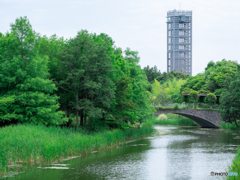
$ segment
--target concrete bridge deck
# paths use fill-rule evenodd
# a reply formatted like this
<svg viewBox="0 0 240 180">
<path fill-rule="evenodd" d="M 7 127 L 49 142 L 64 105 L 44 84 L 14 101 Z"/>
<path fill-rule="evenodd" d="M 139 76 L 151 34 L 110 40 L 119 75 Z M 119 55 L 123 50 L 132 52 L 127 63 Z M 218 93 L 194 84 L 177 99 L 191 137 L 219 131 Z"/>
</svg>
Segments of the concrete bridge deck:
<svg viewBox="0 0 240 180">
<path fill-rule="evenodd" d="M 218 128 L 220 123 L 221 117 L 219 112 L 215 110 L 210 111 L 206 110 L 185 109 L 175 109 L 177 110 L 171 109 L 160 109 L 162 110 L 158 110 L 154 115 L 163 114 L 170 114 L 168 113 L 174 114 L 178 114 L 186 117 L 193 120 L 203 128 Z"/>
</svg>

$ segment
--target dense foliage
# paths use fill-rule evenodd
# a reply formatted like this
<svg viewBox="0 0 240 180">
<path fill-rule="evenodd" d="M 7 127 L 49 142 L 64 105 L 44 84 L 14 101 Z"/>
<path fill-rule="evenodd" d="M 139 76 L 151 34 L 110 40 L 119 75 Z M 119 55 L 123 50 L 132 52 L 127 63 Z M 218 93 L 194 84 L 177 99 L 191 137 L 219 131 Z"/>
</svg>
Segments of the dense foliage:
<svg viewBox="0 0 240 180">
<path fill-rule="evenodd" d="M 172 71 L 166 73 L 166 72 L 161 73 L 160 70 L 157 69 L 157 66 L 151 67 L 151 68 L 148 66 L 143 68 L 146 74 L 147 78 L 149 82 L 150 83 L 154 83 L 154 81 L 155 79 L 161 83 L 162 84 L 166 82 L 171 81 L 174 79 L 178 80 L 181 79 L 185 80 L 186 79 L 190 76 L 182 72 Z"/>
<path fill-rule="evenodd" d="M 227 78 L 224 83 L 224 88 L 221 99 L 220 100 L 220 108 L 219 110 L 221 114 L 221 116 L 224 121 L 228 123 L 232 123 L 234 122 L 238 128 L 237 120 L 239 120 L 240 118 L 240 100 L 239 95 L 240 97 L 240 90 L 239 92 L 240 86 L 240 75 L 236 75 L 234 78 L 228 77 Z"/>
<path fill-rule="evenodd" d="M 90 130 L 95 130 L 101 127 L 106 127 L 106 121 L 109 120 L 117 121 L 123 124 L 129 122 L 134 123 L 137 121 L 142 122 L 150 116 L 153 112 L 150 100 L 150 93 L 147 91 L 149 87 L 145 71 L 140 68 L 138 53 L 127 48 L 123 57 L 121 48 L 115 47 L 114 42 L 108 35 L 104 34 L 96 35 L 84 30 L 79 31 L 75 37 L 68 40 L 65 40 L 54 35 L 49 38 L 45 36 L 41 36 L 33 30 L 31 25 L 27 17 L 21 17 L 13 24 L 11 24 L 11 31 L 0 35 L 0 104 L 2 104 L 0 111 L 0 124 L 23 123 L 29 123 L 51 125 L 62 125 L 66 123 L 69 125 L 74 118 L 78 127 L 79 117 L 81 126 L 87 125 Z"/>
<path fill-rule="evenodd" d="M 199 91 L 208 90 L 206 91 L 214 92 L 214 94 L 219 95 L 221 94 L 223 86 L 223 83 L 228 76 L 232 77 L 237 73 L 239 73 L 240 69 L 240 65 L 236 62 L 229 60 L 228 61 L 224 59 L 223 60 L 216 63 L 212 61 L 210 61 L 205 69 L 205 73 L 200 73 L 195 76 L 189 76 L 189 77 L 186 82 L 181 88 L 181 92 L 185 89 L 183 88 L 188 88 Z"/>
<path fill-rule="evenodd" d="M 174 79 L 166 81 L 166 82 L 161 84 L 160 82 L 155 79 L 154 82 L 153 84 L 152 82 L 152 94 L 151 99 L 153 104 L 159 104 L 176 103 L 180 103 L 183 101 L 183 97 L 182 97 L 180 92 L 181 86 L 187 81 L 182 79 L 177 80 L 175 77 Z"/>
<path fill-rule="evenodd" d="M 16 20 L 15 24 L 11 24 L 11 32 L 7 32 L 6 34 L 1 36 L 0 41 L 0 96 L 1 100 L 6 102 L 5 106 L 8 106 L 2 112 L 2 117 L 0 123 L 7 121 L 11 121 L 24 123 L 27 122 L 47 124 L 58 124 L 66 121 L 66 119 L 62 118 L 64 113 L 56 110 L 59 108 L 58 97 L 54 93 L 57 89 L 54 83 L 49 79 L 48 64 L 48 56 L 40 57 L 36 48 L 37 38 L 37 34 L 33 31 L 29 22 L 26 17 L 22 18 Z"/>
</svg>

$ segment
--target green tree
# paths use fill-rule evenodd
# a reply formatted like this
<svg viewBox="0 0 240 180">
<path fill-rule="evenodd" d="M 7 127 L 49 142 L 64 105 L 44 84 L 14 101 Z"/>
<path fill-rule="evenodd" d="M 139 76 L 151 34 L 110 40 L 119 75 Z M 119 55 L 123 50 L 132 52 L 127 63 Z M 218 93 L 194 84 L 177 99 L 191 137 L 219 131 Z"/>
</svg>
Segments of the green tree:
<svg viewBox="0 0 240 180">
<path fill-rule="evenodd" d="M 175 77 L 176 79 L 177 80 L 181 79 L 185 80 L 190 76 L 182 72 L 178 72 L 174 70 L 174 71 L 167 72 L 167 73 L 165 72 L 161 74 L 162 75 L 158 77 L 157 80 L 162 84 L 170 80 L 171 82 Z"/>
<path fill-rule="evenodd" d="M 116 89 L 115 93 L 116 101 L 115 113 L 113 113 L 115 117 L 115 119 L 122 122 L 127 120 L 131 121 L 132 120 L 132 116 L 130 115 L 134 114 L 135 109 L 135 105 L 131 97 L 131 83 L 133 80 L 125 75 L 125 76 L 124 76 L 116 82 Z"/>
<path fill-rule="evenodd" d="M 1 123 L 6 124 L 5 121 L 11 122 L 9 121 L 16 119 L 17 117 L 15 113 L 16 112 L 10 112 L 9 114 L 9 109 L 10 109 L 12 104 L 13 104 L 15 100 L 15 96 L 10 96 L 6 97 L 1 97 L 0 100 L 0 125 Z"/>
<path fill-rule="evenodd" d="M 161 83 L 159 82 L 155 79 L 153 84 L 152 85 L 152 95 L 151 99 L 153 104 L 166 104 L 171 102 L 170 100 L 170 96 L 165 92 L 163 88 L 165 88 L 159 84 Z"/>
<path fill-rule="evenodd" d="M 58 73 L 62 75 L 61 80 L 57 83 L 60 88 L 71 93 L 75 100 L 71 102 L 73 108 L 76 110 L 77 126 L 78 128 L 78 115 L 80 110 L 80 125 L 83 126 L 84 116 L 88 116 L 90 118 L 101 119 L 105 119 L 108 112 L 114 102 L 114 85 L 110 77 L 112 72 L 112 68 L 110 55 L 106 45 L 103 39 L 102 40 L 102 35 L 98 36 L 94 34 L 90 34 L 86 31 L 80 31 L 76 37 L 69 40 L 68 45 L 64 49 L 61 54 L 61 65 Z"/>
<path fill-rule="evenodd" d="M 132 95 L 131 97 L 135 106 L 135 111 L 133 115 L 132 113 L 132 122 L 138 120 L 142 122 L 151 116 L 154 110 L 154 109 L 151 105 L 149 92 L 147 91 L 149 86 L 147 81 L 145 72 L 141 68 L 138 64 L 140 59 L 139 55 L 138 57 L 138 52 L 134 51 L 131 51 L 128 47 L 125 51 L 126 56 L 123 58 L 126 60 L 127 64 L 127 68 L 129 72 L 127 73 L 133 80 L 131 83 Z"/>
<path fill-rule="evenodd" d="M 211 68 L 214 67 L 215 63 L 211 60 L 207 65 L 208 66 L 204 69 L 207 70 Z"/>
<path fill-rule="evenodd" d="M 150 68 L 149 65 L 146 67 L 144 67 L 144 70 L 148 80 L 150 83 L 153 83 L 154 79 L 156 79 L 161 76 L 161 73 L 159 69 L 158 71 L 156 64 L 155 66 Z"/>
<path fill-rule="evenodd" d="M 184 88 L 190 88 L 194 90 L 206 89 L 205 84 L 206 84 L 206 80 L 205 75 L 204 73 L 200 73 L 195 76 L 189 76 L 186 82 L 181 86 L 181 90 L 180 91 L 182 92 Z"/>
<path fill-rule="evenodd" d="M 239 95 L 240 97 L 240 90 L 239 92 L 240 86 L 240 76 L 238 75 L 237 74 L 234 78 L 234 79 L 229 76 L 230 77 L 227 77 L 224 83 L 224 90 L 222 93 L 220 100 L 220 106 L 219 111 L 224 122 L 232 123 L 234 122 L 238 128 L 237 120 L 240 119 L 240 100 Z"/>
<path fill-rule="evenodd" d="M 207 96 L 207 101 L 211 106 L 212 108 L 212 105 L 216 103 L 217 99 L 216 95 L 213 93 L 209 93 Z"/>
<path fill-rule="evenodd" d="M 194 104 L 198 98 L 198 91 L 191 91 L 190 93 L 190 97 L 194 98 L 193 99 L 193 107 L 194 109 Z"/>
<path fill-rule="evenodd" d="M 3 58 L 0 64 L 0 98 L 8 98 L 15 97 L 14 102 L 12 102 L 11 108 L 4 112 L 3 116 L 7 114 L 11 114 L 15 113 L 15 119 L 19 122 L 27 122 L 49 124 L 59 124 L 67 120 L 63 117 L 64 113 L 56 110 L 59 108 L 58 97 L 54 93 L 57 89 L 50 79 L 48 79 L 49 75 L 48 70 L 48 58 L 44 57 L 40 58 L 37 53 L 35 41 L 36 37 L 36 33 L 32 29 L 31 25 L 26 17 L 21 17 L 13 24 L 11 24 L 11 32 L 0 38 L 0 54 L 4 54 Z M 7 40 L 9 44 L 5 44 Z"/>
</svg>

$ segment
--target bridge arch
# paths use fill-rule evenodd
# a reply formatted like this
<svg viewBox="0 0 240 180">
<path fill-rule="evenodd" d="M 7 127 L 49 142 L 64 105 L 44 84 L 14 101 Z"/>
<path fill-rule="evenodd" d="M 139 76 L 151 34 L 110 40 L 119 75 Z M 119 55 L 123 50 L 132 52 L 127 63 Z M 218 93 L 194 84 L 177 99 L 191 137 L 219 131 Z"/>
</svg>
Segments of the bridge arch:
<svg viewBox="0 0 240 180">
<path fill-rule="evenodd" d="M 176 109 L 178 110 L 170 109 L 160 109 L 153 115 L 164 114 L 168 114 L 168 113 L 181 115 L 186 117 L 194 121 L 198 124 L 203 128 L 217 128 L 219 127 L 219 123 L 221 119 L 220 113 L 219 112 L 214 110 L 212 111 L 203 110 L 187 109 Z"/>
</svg>

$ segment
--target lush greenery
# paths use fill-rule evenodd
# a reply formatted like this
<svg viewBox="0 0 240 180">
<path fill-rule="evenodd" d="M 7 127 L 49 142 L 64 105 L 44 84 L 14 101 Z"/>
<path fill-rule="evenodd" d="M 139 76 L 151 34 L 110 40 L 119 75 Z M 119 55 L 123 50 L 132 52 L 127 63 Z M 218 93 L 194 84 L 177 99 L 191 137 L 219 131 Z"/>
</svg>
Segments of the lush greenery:
<svg viewBox="0 0 240 180">
<path fill-rule="evenodd" d="M 234 122 L 238 127 L 237 120 L 239 120 L 240 118 L 240 97 L 239 99 L 240 91 L 239 92 L 240 84 L 240 76 L 237 74 L 234 78 L 228 77 L 224 83 L 224 88 L 221 99 L 220 100 L 220 108 L 219 110 L 221 114 L 222 119 L 226 122 L 232 123 Z"/>
<path fill-rule="evenodd" d="M 161 83 L 164 83 L 170 80 L 170 81 L 174 79 L 174 78 L 178 80 L 181 79 L 185 80 L 186 79 L 190 76 L 186 74 L 181 72 L 171 71 L 166 73 L 166 72 L 161 73 L 160 70 L 157 69 L 157 66 L 151 67 L 151 69 L 149 66 L 145 67 L 144 66 L 144 70 L 147 76 L 148 81 L 151 83 L 153 83 L 155 79 Z"/>
<path fill-rule="evenodd" d="M 172 125 L 189 126 L 200 126 L 192 120 L 188 118 L 181 116 L 182 115 L 167 114 L 167 119 L 161 119 L 156 117 L 151 121 L 155 124 L 166 125 Z"/>
<path fill-rule="evenodd" d="M 239 179 L 240 167 L 240 149 L 238 149 L 238 151 L 235 157 L 232 162 L 232 166 L 231 164 L 229 171 L 228 169 L 228 172 L 237 172 L 238 174 L 238 176 L 228 176 L 227 179 L 230 180 L 237 180 Z"/>
<path fill-rule="evenodd" d="M 27 165 L 42 162 L 51 162 L 68 156 L 81 155 L 97 150 L 115 146 L 130 138 L 134 138 L 153 132 L 151 123 L 146 121 L 152 115 L 155 110 L 164 109 L 185 109 L 190 107 L 180 107 L 178 103 L 186 102 L 194 103 L 193 108 L 200 110 L 214 110 L 218 108 L 223 120 L 221 124 L 222 128 L 238 129 L 238 121 L 240 117 L 240 65 L 236 62 L 224 59 L 216 63 L 210 60 L 204 72 L 192 77 L 183 73 L 174 71 L 161 73 L 155 65 L 152 69 L 148 66 L 142 69 L 139 64 L 140 58 L 137 51 L 131 51 L 129 47 L 124 51 L 120 48 L 116 47 L 112 38 L 103 33 L 98 35 L 81 29 L 75 37 L 68 39 L 60 38 L 55 35 L 48 37 L 35 32 L 32 27 L 27 17 L 19 17 L 10 27 L 10 31 L 4 34 L 0 32 L 0 126 L 2 127 L 0 135 L 0 169 L 3 174 L 11 167 L 18 167 L 9 165 L 23 164 Z M 190 119 L 174 115 L 167 115 L 167 119 L 163 115 L 158 121 L 155 117 L 152 121 L 157 124 L 183 125 L 196 126 L 197 124 Z M 142 130 L 134 129 L 132 125 L 138 122 L 143 124 Z M 237 155 L 232 168 L 239 170 L 235 162 L 239 162 L 239 155 Z M 152 107 L 171 103 L 176 105 L 172 107 Z M 75 123 L 76 129 L 66 128 Z M 111 128 L 116 130 L 109 131 Z"/>
<path fill-rule="evenodd" d="M 212 61 L 210 61 L 205 69 L 205 72 L 199 74 L 195 76 L 191 76 L 188 78 L 186 83 L 182 87 L 182 89 L 186 88 L 191 88 L 195 90 L 208 90 L 215 93 L 216 95 L 217 90 L 223 88 L 223 84 L 225 80 L 228 76 L 232 77 L 237 73 L 240 71 L 240 65 L 236 62 L 229 60 L 228 61 L 224 59 L 223 60 L 216 63 Z"/>
<path fill-rule="evenodd" d="M 27 17 L 19 17 L 11 26 L 11 30 L 5 34 L 0 33 L 0 125 L 4 125 L 16 123 L 28 123 L 50 125 L 69 125 L 73 119 L 76 119 L 76 126 L 80 125 L 90 130 L 96 131 L 103 128 L 107 128 L 107 121 L 109 120 L 124 124 L 129 123 L 142 122 L 150 116 L 153 112 L 150 100 L 149 86 L 145 72 L 138 64 L 140 59 L 137 52 L 132 51 L 128 48 L 124 52 L 119 48 L 115 47 L 114 42 L 108 35 L 104 34 L 96 35 L 84 30 L 79 31 L 75 37 L 68 40 L 63 38 L 59 38 L 55 35 L 50 37 L 42 36 L 34 31 Z"/>
<path fill-rule="evenodd" d="M 152 124 L 150 121 L 146 121 L 142 126 L 140 130 L 135 128 L 125 131 L 121 130 L 117 130 L 107 131 L 95 133 L 90 133 L 86 131 L 80 129 L 77 131 L 74 129 L 55 127 L 48 127 L 41 125 L 13 125 L 1 128 L 0 139 L 1 148 L 0 149 L 0 172 L 3 174 L 9 171 L 17 170 L 16 169 L 19 165 L 26 166 L 31 165 L 37 163 L 51 163 L 62 158 L 66 158 L 70 156 L 78 156 L 82 155 L 103 149 L 114 147 L 119 145 L 132 138 L 137 138 L 149 134 L 153 132 Z"/>
<path fill-rule="evenodd" d="M 220 123 L 220 127 L 223 129 L 227 129 L 236 130 L 240 130 L 240 126 L 239 128 L 235 123 L 227 123 L 223 121 L 221 122 Z"/>
<path fill-rule="evenodd" d="M 151 100 L 154 105 L 162 104 L 175 103 L 179 103 L 183 102 L 183 97 L 181 96 L 180 89 L 182 85 L 187 81 L 182 79 L 177 80 L 176 78 L 171 79 L 173 80 L 166 81 L 166 82 L 162 84 L 158 81 L 155 79 L 152 85 L 152 91 Z"/>
</svg>

